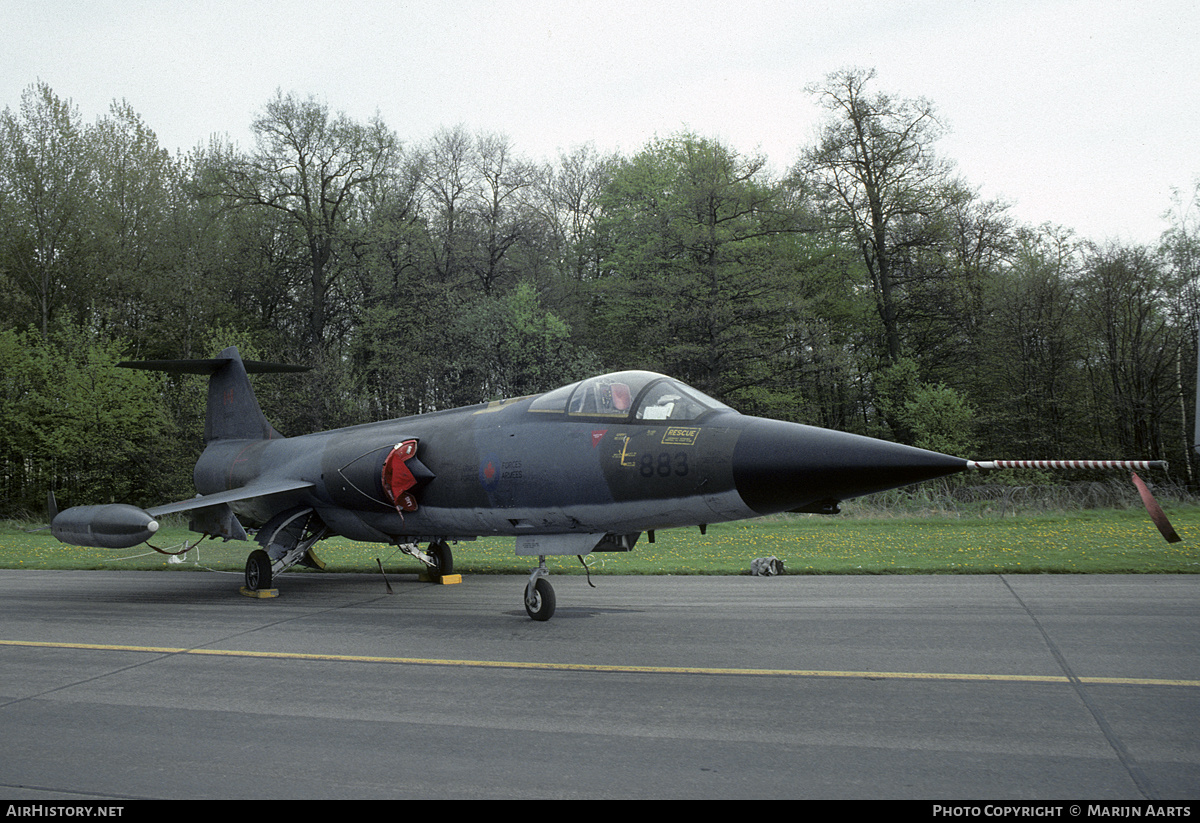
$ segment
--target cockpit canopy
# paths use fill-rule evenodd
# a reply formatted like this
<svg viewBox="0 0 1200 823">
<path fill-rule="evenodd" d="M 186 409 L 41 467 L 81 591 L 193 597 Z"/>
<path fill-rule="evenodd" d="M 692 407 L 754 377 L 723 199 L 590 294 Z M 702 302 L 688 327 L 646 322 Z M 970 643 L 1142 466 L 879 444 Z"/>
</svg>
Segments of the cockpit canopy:
<svg viewBox="0 0 1200 823">
<path fill-rule="evenodd" d="M 726 405 L 676 380 L 656 373 L 641 371 L 627 371 L 598 376 L 554 390 L 534 400 L 528 409 L 532 413 L 561 413 L 573 417 L 596 417 L 631 420 L 648 420 L 692 421 L 711 411 L 730 409 Z"/>
</svg>

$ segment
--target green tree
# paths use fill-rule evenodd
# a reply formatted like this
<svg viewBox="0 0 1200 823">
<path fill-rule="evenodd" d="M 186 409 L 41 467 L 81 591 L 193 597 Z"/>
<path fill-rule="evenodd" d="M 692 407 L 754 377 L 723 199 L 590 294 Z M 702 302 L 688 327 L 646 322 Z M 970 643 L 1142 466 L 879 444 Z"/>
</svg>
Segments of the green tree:
<svg viewBox="0 0 1200 823">
<path fill-rule="evenodd" d="M 1078 241 L 1070 231 L 1048 225 L 1035 229 L 1020 229 L 1016 234 L 1016 246 L 1007 264 L 994 269 L 984 282 L 982 316 L 988 320 L 977 333 L 977 357 L 974 367 L 966 371 L 966 385 L 985 410 L 986 447 L 993 453 L 1032 459 L 1092 452 L 1094 436 L 1089 421 L 1086 363 L 1087 339 L 1083 325 L 1083 294 L 1079 288 L 1081 265 Z"/>
<path fill-rule="evenodd" d="M 861 265 L 854 251 L 818 235 L 795 237 L 793 257 L 799 275 L 791 288 L 783 368 L 776 371 L 785 381 L 788 403 L 769 409 L 772 415 L 816 425 L 861 433 L 878 433 L 870 390 L 876 355 L 869 343 L 876 320 L 873 302 L 861 294 L 859 272 Z"/>
<path fill-rule="evenodd" d="M 179 258 L 183 249 L 174 233 L 176 226 L 173 213 L 180 204 L 179 167 L 159 144 L 156 136 L 126 101 L 113 103 L 109 114 L 85 131 L 92 158 L 92 206 L 84 221 L 93 241 L 88 260 L 87 281 L 98 324 L 110 334 L 133 340 L 140 348 L 162 331 L 158 328 L 174 298 L 174 276 L 181 269 Z"/>
<path fill-rule="evenodd" d="M 1190 336 L 1195 330 L 1182 331 L 1173 321 L 1173 310 L 1183 286 L 1152 250 L 1139 246 L 1110 245 L 1090 247 L 1085 260 L 1083 279 L 1089 293 L 1084 314 L 1090 322 L 1092 381 L 1096 418 L 1103 422 L 1103 429 L 1116 435 L 1110 445 L 1131 456 L 1166 459 L 1180 427 L 1171 417 L 1177 413 L 1177 363 L 1184 333 Z"/>
<path fill-rule="evenodd" d="M 485 295 L 472 291 L 451 293 L 418 277 L 400 279 L 393 291 L 381 292 L 366 314 L 352 350 L 356 373 L 369 403 L 369 415 L 377 420 L 476 403 L 483 399 L 513 397 L 544 391 L 602 370 L 598 359 L 573 340 L 568 324 L 544 308 L 532 283 L 522 283 L 504 295 Z"/>
<path fill-rule="evenodd" d="M 167 269 L 157 279 L 154 297 L 158 315 L 153 344 L 140 354 L 148 358 L 209 357 L 225 346 L 211 349 L 210 330 L 219 327 L 252 334 L 265 359 L 286 359 L 306 356 L 297 343 L 306 339 L 305 290 L 305 250 L 302 240 L 279 210 L 260 208 L 229 208 L 224 200 L 209 195 L 213 181 L 242 159 L 233 147 L 218 139 L 189 153 L 180 162 L 178 187 L 173 194 L 169 236 L 176 247 Z"/>
<path fill-rule="evenodd" d="M 522 282 L 499 302 L 498 311 L 488 312 L 498 333 L 493 344 L 493 367 L 499 387 L 490 394 L 504 396 L 519 396 L 546 391 L 601 371 L 598 359 L 572 342 L 570 328 L 563 320 L 543 308 L 537 291 L 530 282 Z"/>
<path fill-rule="evenodd" d="M 894 237 L 893 268 L 897 298 L 897 318 L 906 354 L 917 358 L 925 378 L 958 386 L 980 358 L 980 334 L 989 321 L 984 304 L 984 292 L 992 274 L 1006 265 L 1013 252 L 1013 225 L 1003 201 L 984 201 L 960 180 L 948 181 L 941 191 L 942 201 L 938 210 L 899 221 Z"/>
<path fill-rule="evenodd" d="M 922 384 L 911 399 L 905 402 L 902 416 L 907 426 L 914 433 L 913 446 L 956 456 L 968 456 L 976 447 L 975 426 L 976 412 L 969 402 L 957 391 L 942 384 Z"/>
<path fill-rule="evenodd" d="M 763 157 L 745 157 L 717 142 L 687 134 L 656 141 L 615 170 L 603 197 L 598 229 L 602 251 L 602 269 L 594 287 L 599 311 L 592 339 L 611 365 L 650 367 L 673 374 L 720 398 L 757 403 L 768 401 L 773 371 L 789 347 L 786 328 L 797 272 L 790 238 L 803 224 L 782 186 L 766 178 Z"/>
<path fill-rule="evenodd" d="M 915 436 L 905 411 L 906 406 L 916 395 L 920 387 L 919 365 L 913 358 L 903 357 L 895 363 L 877 370 L 872 374 L 875 392 L 873 405 L 898 441 L 911 444 Z"/>
<path fill-rule="evenodd" d="M 6 108 L 0 118 L 0 278 L 24 299 L 13 308 L 26 318 L 32 317 L 44 339 L 49 336 L 52 321 L 61 308 L 86 305 L 88 293 L 83 282 L 89 239 L 86 216 L 91 203 L 89 196 L 90 172 L 89 157 L 78 110 L 70 101 L 59 99 L 47 84 L 39 83 L 23 92 L 19 113 Z"/>
<path fill-rule="evenodd" d="M 50 412 L 44 393 L 54 371 L 49 358 L 45 358 L 35 334 L 0 328 L 0 461 L 1 517 L 23 516 L 43 509 L 45 492 L 53 485 L 53 461 L 48 459 L 43 441 L 44 427 L 43 420 Z"/>
<path fill-rule="evenodd" d="M 5 432 L 0 438 L 0 452 L 7 488 L 4 514 L 11 515 L 44 510 L 46 493 L 52 490 L 68 503 L 131 502 L 144 505 L 181 495 L 190 466 L 175 459 L 173 428 L 160 403 L 158 388 L 150 374 L 116 367 L 122 357 L 120 345 L 71 332 L 54 333 L 47 342 L 37 335 L 0 332 L 0 384 L 6 387 L 0 406 Z"/>
</svg>

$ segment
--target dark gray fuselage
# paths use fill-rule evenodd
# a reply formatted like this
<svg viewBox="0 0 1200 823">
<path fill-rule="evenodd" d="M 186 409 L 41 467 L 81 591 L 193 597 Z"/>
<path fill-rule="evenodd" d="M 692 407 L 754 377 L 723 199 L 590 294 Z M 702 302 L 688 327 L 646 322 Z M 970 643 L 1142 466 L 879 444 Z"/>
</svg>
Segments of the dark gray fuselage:
<svg viewBox="0 0 1200 823">
<path fill-rule="evenodd" d="M 581 533 L 627 533 L 736 520 L 788 510 L 829 511 L 840 500 L 963 470 L 964 460 L 870 438 L 744 415 L 724 407 L 684 421 L 607 416 L 532 408 L 538 398 L 522 398 L 291 438 L 264 440 L 218 440 L 211 442 L 195 468 L 196 490 L 206 495 L 263 482 L 300 479 L 312 487 L 238 502 L 232 506 L 247 525 L 260 525 L 279 512 L 297 506 L 311 506 L 331 530 L 356 540 L 385 541 Z M 417 510 L 401 512 L 386 497 L 381 476 L 385 459 L 395 445 L 410 438 L 419 441 L 416 458 L 427 473 L 416 493 Z"/>
</svg>

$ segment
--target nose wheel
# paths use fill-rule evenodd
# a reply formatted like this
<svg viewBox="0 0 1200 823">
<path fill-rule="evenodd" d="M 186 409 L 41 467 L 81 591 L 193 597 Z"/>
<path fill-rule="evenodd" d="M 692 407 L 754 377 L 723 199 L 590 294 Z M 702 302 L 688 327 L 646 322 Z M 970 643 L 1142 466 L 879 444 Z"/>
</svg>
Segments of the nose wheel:
<svg viewBox="0 0 1200 823">
<path fill-rule="evenodd" d="M 524 601 L 526 611 L 530 618 L 536 621 L 547 621 L 552 617 L 555 611 L 556 603 L 554 591 L 548 579 L 548 572 L 545 567 L 544 556 L 539 558 L 539 567 L 532 573 L 525 589 Z"/>
</svg>

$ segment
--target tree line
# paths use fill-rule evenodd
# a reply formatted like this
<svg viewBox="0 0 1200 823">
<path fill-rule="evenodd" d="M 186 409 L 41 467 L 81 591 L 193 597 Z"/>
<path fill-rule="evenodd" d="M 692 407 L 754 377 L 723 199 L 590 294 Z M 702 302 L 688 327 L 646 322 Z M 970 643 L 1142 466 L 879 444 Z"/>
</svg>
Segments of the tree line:
<svg viewBox="0 0 1200 823">
<path fill-rule="evenodd" d="M 75 503 L 186 498 L 202 431 L 203 387 L 196 378 L 169 378 L 115 368 L 120 359 L 206 358 L 235 343 L 247 358 L 307 363 L 314 369 L 302 377 L 264 377 L 255 384 L 270 419 L 291 434 L 541 391 L 605 370 L 644 368 L 677 376 L 742 411 L 882 437 L 971 458 L 1112 457 L 1167 459 L 1174 481 L 1196 484 L 1192 446 L 1200 272 L 1200 188 L 1164 205 L 1166 230 L 1153 247 L 1083 239 L 1066 227 L 1021 225 L 1002 201 L 984 199 L 937 149 L 944 129 L 932 102 L 879 91 L 874 71 L 848 68 L 807 87 L 824 112 L 823 128 L 784 172 L 706 136 L 680 131 L 623 156 L 580 145 L 547 162 L 528 159 L 505 135 L 448 126 L 424 142 L 404 142 L 382 120 L 356 121 L 311 97 L 278 91 L 253 122 L 254 146 L 245 150 L 220 137 L 173 157 L 129 104 L 120 100 L 92 124 L 44 83 L 32 84 L 0 118 L 0 516 L 39 511 L 49 489 Z"/>
</svg>

